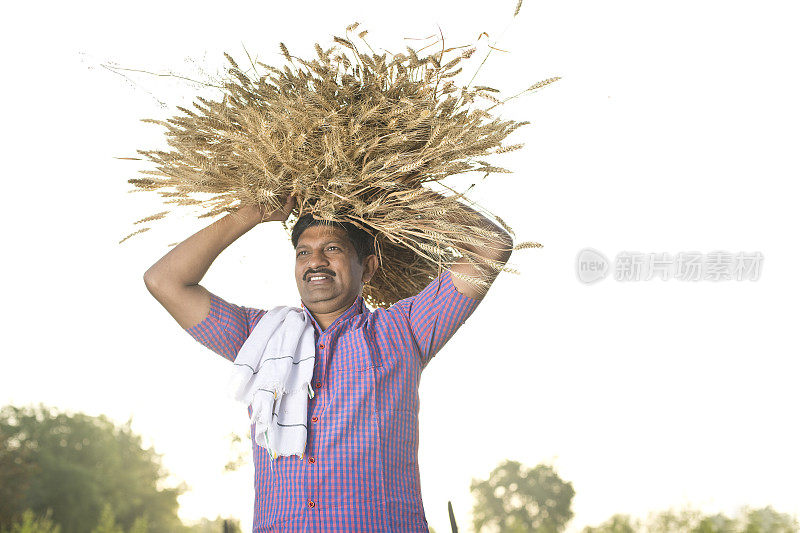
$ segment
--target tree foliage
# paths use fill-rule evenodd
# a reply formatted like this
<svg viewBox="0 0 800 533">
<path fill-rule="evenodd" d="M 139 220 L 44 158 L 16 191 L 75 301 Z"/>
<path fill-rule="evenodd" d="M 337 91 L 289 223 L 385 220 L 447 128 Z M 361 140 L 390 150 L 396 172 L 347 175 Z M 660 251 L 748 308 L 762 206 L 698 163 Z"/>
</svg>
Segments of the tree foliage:
<svg viewBox="0 0 800 533">
<path fill-rule="evenodd" d="M 241 533 L 241 528 L 239 523 L 237 520 L 227 519 L 218 516 L 216 519 L 212 520 L 204 518 L 192 525 L 188 531 L 191 533 Z"/>
<path fill-rule="evenodd" d="M 2 533 L 60 533 L 60 526 L 54 523 L 48 513 L 42 516 L 38 516 L 31 510 L 27 510 L 22 513 L 19 519 L 14 522 L 9 529 L 2 529 Z"/>
<path fill-rule="evenodd" d="M 487 480 L 473 480 L 470 487 L 475 501 L 473 512 L 473 526 L 476 533 L 484 530 L 508 533 L 526 532 L 545 533 L 556 533 L 562 531 L 573 515 L 570 506 L 575 493 L 571 483 L 563 481 L 556 473 L 552 466 L 541 464 L 531 469 L 524 468 L 519 462 L 507 460 L 494 469 Z"/>
<path fill-rule="evenodd" d="M 98 523 L 92 531 L 91 533 L 124 533 L 124 531 L 117 525 L 115 516 L 113 510 L 107 502 L 100 516 Z"/>
<path fill-rule="evenodd" d="M 588 527 L 584 528 L 583 533 L 637 533 L 638 524 L 636 522 L 632 522 L 632 518 L 630 516 L 621 514 L 615 514 L 610 519 L 599 526 L 595 527 Z"/>
<path fill-rule="evenodd" d="M 135 527 L 138 532 L 169 533 L 185 529 L 177 516 L 177 497 L 186 487 L 163 488 L 165 473 L 158 456 L 153 449 L 143 449 L 141 437 L 131 431 L 131 421 L 118 428 L 107 417 L 57 412 L 41 405 L 37 407 L 21 407 L 7 406 L 0 408 L 0 528 L 11 528 L 28 509 L 39 515 L 51 510 L 53 522 L 61 526 L 61 533 L 85 533 L 93 530 L 115 532 L 121 528 L 127 531 Z"/>
<path fill-rule="evenodd" d="M 644 520 L 634 519 L 627 515 L 616 514 L 600 526 L 584 528 L 583 533 L 800 533 L 800 526 L 795 518 L 788 514 L 779 513 L 769 506 L 760 509 L 742 508 L 736 518 L 730 518 L 723 514 L 705 515 L 698 510 L 687 508 L 679 511 L 669 510 L 652 513 Z"/>
</svg>

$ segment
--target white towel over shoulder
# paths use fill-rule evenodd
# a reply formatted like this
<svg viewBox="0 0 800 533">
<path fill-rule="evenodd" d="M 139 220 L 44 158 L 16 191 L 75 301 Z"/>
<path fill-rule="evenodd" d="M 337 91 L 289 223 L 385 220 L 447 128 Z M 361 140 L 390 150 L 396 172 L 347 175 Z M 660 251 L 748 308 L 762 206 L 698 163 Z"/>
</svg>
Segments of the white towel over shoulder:
<svg viewBox="0 0 800 533">
<path fill-rule="evenodd" d="M 306 446 L 308 401 L 314 394 L 310 384 L 313 373 L 315 354 L 314 328 L 304 311 L 296 307 L 281 306 L 268 310 L 253 329 L 234 360 L 234 368 L 229 385 L 231 395 L 236 399 L 252 406 L 251 423 L 255 423 L 256 444 L 268 449 L 273 460 L 281 455 L 303 455 Z"/>
</svg>

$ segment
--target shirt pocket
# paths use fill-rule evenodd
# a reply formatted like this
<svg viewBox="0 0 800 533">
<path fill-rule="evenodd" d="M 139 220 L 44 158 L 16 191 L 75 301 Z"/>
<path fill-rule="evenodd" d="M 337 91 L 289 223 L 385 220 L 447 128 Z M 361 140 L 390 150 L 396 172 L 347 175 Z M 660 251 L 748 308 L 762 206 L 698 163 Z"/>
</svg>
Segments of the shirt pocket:
<svg viewBox="0 0 800 533">
<path fill-rule="evenodd" d="M 331 359 L 331 367 L 333 372 L 338 373 L 343 373 L 366 372 L 372 370 L 381 365 L 379 352 L 372 347 L 372 343 L 368 342 L 364 334 L 363 330 L 357 330 L 349 334 L 341 336 L 337 340 L 334 353 Z"/>
</svg>

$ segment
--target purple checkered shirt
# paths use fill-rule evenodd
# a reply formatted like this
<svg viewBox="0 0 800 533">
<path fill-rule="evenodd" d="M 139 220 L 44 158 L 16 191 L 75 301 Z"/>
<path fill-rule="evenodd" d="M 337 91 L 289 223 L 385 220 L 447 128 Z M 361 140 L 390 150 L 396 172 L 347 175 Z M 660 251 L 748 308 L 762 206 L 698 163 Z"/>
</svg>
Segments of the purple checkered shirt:
<svg viewBox="0 0 800 533">
<path fill-rule="evenodd" d="M 255 477 L 253 532 L 429 532 L 422 502 L 418 461 L 418 390 L 421 371 L 481 302 L 466 296 L 456 290 L 449 270 L 445 270 L 417 295 L 400 301 L 386 309 L 369 310 L 359 295 L 351 307 L 324 331 L 302 303 L 315 328 L 316 354 L 312 382 L 316 395 L 308 402 L 308 426 L 305 456 L 283 456 L 271 463 L 268 452 L 253 442 Z M 211 309 L 206 319 L 186 331 L 209 349 L 233 361 L 244 342 L 265 311 L 233 305 L 212 294 Z"/>
</svg>

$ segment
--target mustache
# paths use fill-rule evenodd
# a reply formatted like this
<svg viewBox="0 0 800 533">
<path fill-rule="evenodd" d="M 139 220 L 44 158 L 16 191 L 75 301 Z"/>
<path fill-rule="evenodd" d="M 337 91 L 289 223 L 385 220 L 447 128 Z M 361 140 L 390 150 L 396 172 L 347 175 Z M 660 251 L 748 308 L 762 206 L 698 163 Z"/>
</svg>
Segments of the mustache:
<svg viewBox="0 0 800 533">
<path fill-rule="evenodd" d="M 315 275 L 318 274 L 326 274 L 332 277 L 335 277 L 335 273 L 329 270 L 323 269 L 320 270 L 312 271 L 307 272 L 304 276 L 304 280 L 308 280 L 309 276 Z"/>
</svg>

